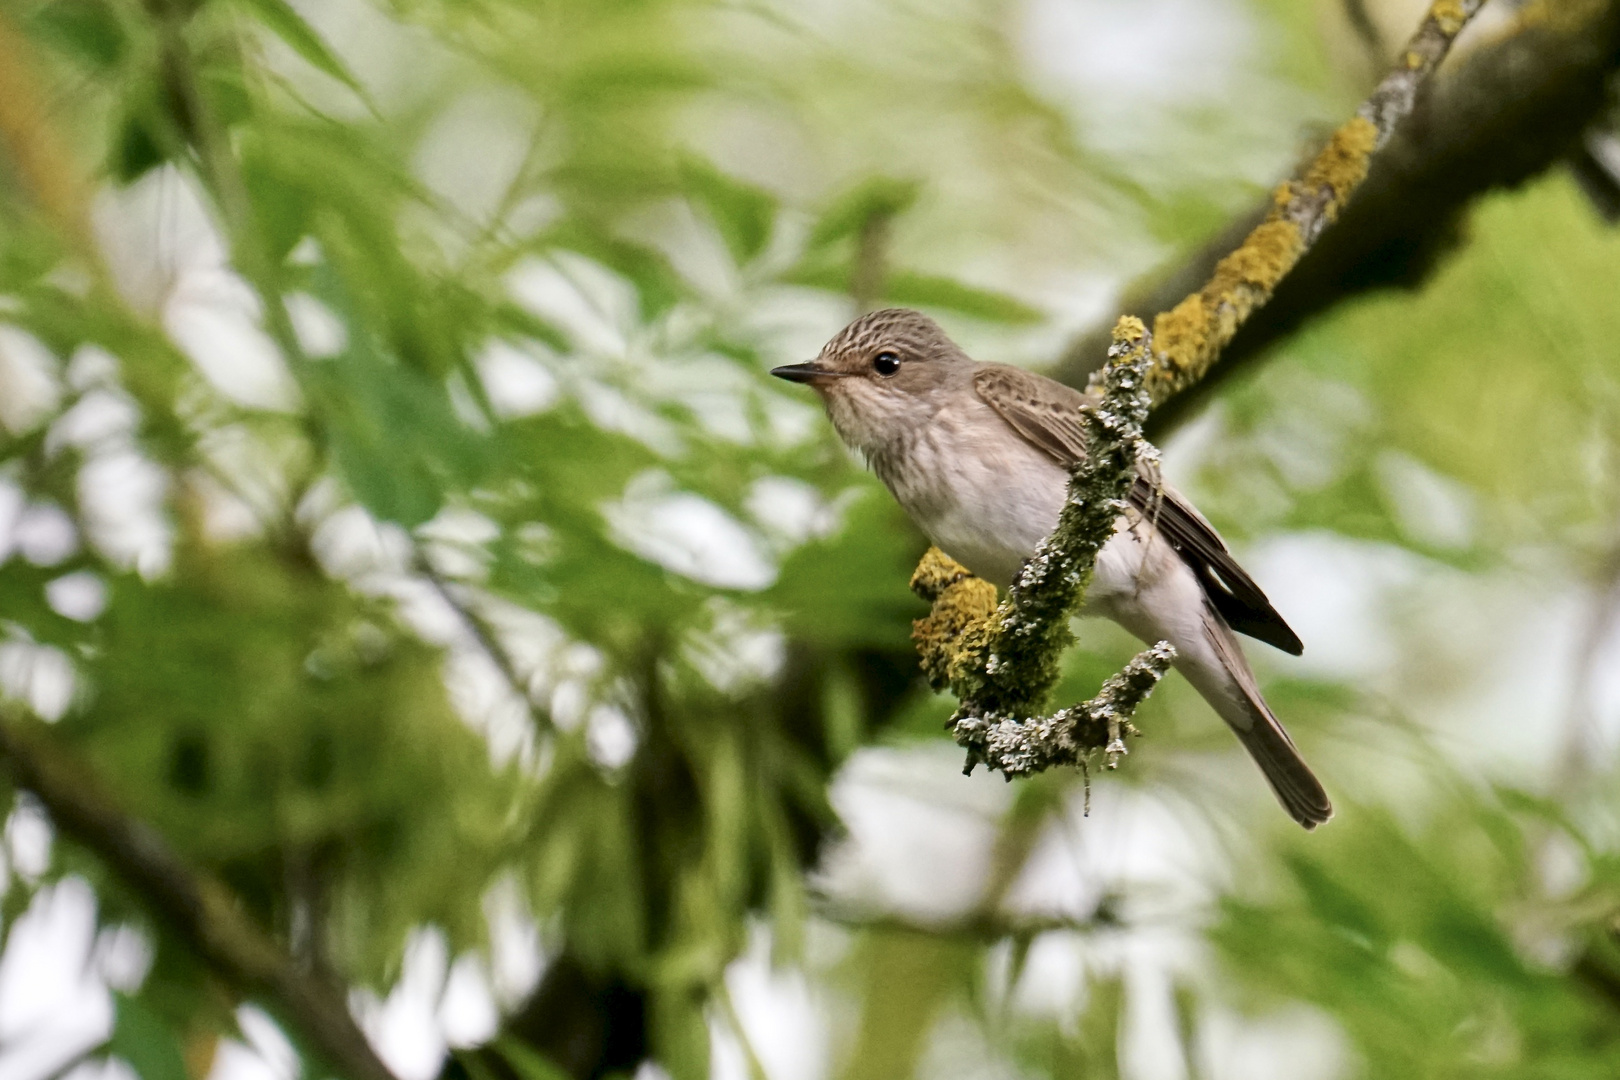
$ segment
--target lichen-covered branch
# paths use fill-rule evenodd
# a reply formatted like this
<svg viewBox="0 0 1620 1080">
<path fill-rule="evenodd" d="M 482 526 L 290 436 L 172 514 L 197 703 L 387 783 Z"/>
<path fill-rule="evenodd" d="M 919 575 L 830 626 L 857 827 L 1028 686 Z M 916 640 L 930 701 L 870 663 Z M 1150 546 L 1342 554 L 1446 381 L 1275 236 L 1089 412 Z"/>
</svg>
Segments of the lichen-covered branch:
<svg viewBox="0 0 1620 1080">
<path fill-rule="evenodd" d="M 912 579 L 913 590 L 933 604 L 930 615 L 913 626 L 924 671 L 937 688 L 949 687 L 961 703 L 950 724 L 956 741 L 967 750 L 966 773 L 981 762 L 1011 778 L 1062 765 L 1083 764 L 1093 750 L 1105 750 L 1111 767 L 1124 752 L 1130 716 L 1172 664 L 1175 651 L 1163 641 L 1137 656 L 1089 702 L 1043 716 L 1062 653 L 1072 641 L 1067 617 L 1082 602 L 1098 553 L 1128 512 L 1127 495 L 1141 463 L 1156 456 L 1141 436 L 1149 409 L 1202 378 L 1249 316 L 1261 307 L 1322 232 L 1332 223 L 1366 174 L 1372 157 L 1412 109 L 1421 86 L 1484 0 L 1436 0 L 1393 71 L 1299 177 L 1278 187 L 1269 213 L 1236 250 L 1218 262 L 1207 284 L 1156 319 L 1152 333 L 1134 316 L 1119 319 L 1099 386 L 1093 383 L 1094 406 L 1085 412 L 1088 457 L 1073 470 L 1058 525 L 1023 568 L 1000 604 L 994 589 L 935 549 L 926 554 Z"/>
<path fill-rule="evenodd" d="M 1326 230 L 1271 296 L 1239 329 L 1201 382 L 1156 407 L 1146 427 L 1150 436 L 1169 429 L 1228 378 L 1313 317 L 1360 292 L 1378 288 L 1409 288 L 1423 281 L 1442 255 L 1456 245 L 1461 216 L 1478 196 L 1540 176 L 1564 161 L 1590 125 L 1608 111 L 1610 78 L 1620 63 L 1620 0 L 1561 0 L 1522 8 L 1514 20 L 1452 59 L 1425 87 L 1412 117 L 1374 157 L 1367 177 L 1332 229 Z M 1114 317 L 1122 313 L 1169 310 L 1209 279 L 1217 262 L 1233 250 L 1273 208 L 1269 194 L 1196 251 L 1126 291 L 1113 315 L 1070 344 L 1048 375 L 1079 388 L 1104 361 Z"/>
<path fill-rule="evenodd" d="M 982 684 L 969 690 L 974 701 L 992 710 L 1027 714 L 1039 709 L 1058 679 L 1058 657 L 1072 641 L 1067 616 L 1079 605 L 1089 584 L 1098 552 L 1114 534 L 1115 523 L 1125 511 L 1139 456 L 1153 453 L 1142 441 L 1142 426 L 1150 407 L 1145 385 L 1152 355 L 1152 338 L 1139 320 L 1128 318 L 1119 321 L 1097 404 L 1085 417 L 1088 434 L 1086 459 L 1072 470 L 1066 500 L 1056 528 L 1038 547 L 1010 587 L 1006 602 L 987 640 Z"/>
<path fill-rule="evenodd" d="M 1160 352 L 1149 378 L 1155 406 L 1203 378 L 1249 316 L 1267 302 L 1276 288 L 1326 228 L 1332 224 L 1366 176 L 1372 155 L 1389 140 L 1399 122 L 1412 111 L 1419 88 L 1444 57 L 1457 36 L 1484 0 L 1437 0 L 1399 58 L 1396 68 L 1384 78 L 1350 121 L 1338 129 L 1300 177 L 1285 182 L 1274 192 L 1272 209 L 1237 249 L 1220 261 L 1206 285 L 1154 320 L 1154 334 Z"/>
<path fill-rule="evenodd" d="M 1172 646 L 1162 641 L 1134 657 L 1123 670 L 1107 679 L 1095 698 L 1049 715 L 1026 720 L 1016 716 L 963 710 L 952 723 L 955 740 L 969 751 L 967 771 L 980 762 L 1008 777 L 1032 775 L 1052 767 L 1081 765 L 1096 749 L 1103 749 L 1111 769 L 1127 751 L 1123 736 L 1137 733 L 1129 718 L 1170 668 L 1176 654 Z"/>
<path fill-rule="evenodd" d="M 1123 753 L 1122 735 L 1132 712 L 1168 669 L 1175 651 L 1163 641 L 1140 655 L 1093 699 L 1047 716 L 1041 714 L 1058 676 L 1058 660 L 1072 640 L 1067 618 L 1084 596 L 1099 550 L 1114 533 L 1140 458 L 1153 452 L 1140 439 L 1149 404 L 1144 382 L 1152 360 L 1151 337 L 1139 319 L 1121 319 L 1097 404 L 1087 414 L 1089 456 L 1073 470 L 1058 525 L 1022 569 L 1003 602 L 997 604 L 995 588 L 932 548 L 912 577 L 912 589 L 933 605 L 929 616 L 915 623 L 913 636 L 932 684 L 953 690 L 961 705 L 952 721 L 954 737 L 968 752 L 966 772 L 980 762 L 1008 776 L 1027 775 L 1055 766 L 1081 764 L 1093 750 Z"/>
<path fill-rule="evenodd" d="M 349 1013 L 342 990 L 301 965 L 249 919 L 224 885 L 190 868 L 156 831 L 121 811 L 103 793 L 100 784 L 25 720 L 0 713 L 0 762 L 17 784 L 39 798 L 58 830 L 95 853 L 141 895 L 159 918 L 165 920 L 227 982 L 243 991 L 268 993 L 339 1075 L 349 1080 L 395 1080 Z"/>
</svg>

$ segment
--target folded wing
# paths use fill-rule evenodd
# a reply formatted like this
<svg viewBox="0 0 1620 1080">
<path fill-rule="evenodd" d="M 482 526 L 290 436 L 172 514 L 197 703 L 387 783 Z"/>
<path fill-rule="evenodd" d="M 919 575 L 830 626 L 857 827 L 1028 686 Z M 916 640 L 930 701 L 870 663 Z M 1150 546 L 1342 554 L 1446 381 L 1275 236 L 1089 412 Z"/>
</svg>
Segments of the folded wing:
<svg viewBox="0 0 1620 1080">
<path fill-rule="evenodd" d="M 1139 470 L 1129 497 L 1133 507 L 1156 524 L 1161 533 L 1198 576 L 1213 607 L 1234 630 L 1298 656 L 1304 646 L 1249 575 L 1240 567 L 1210 523 L 1173 489 Z M 1067 467 L 1084 460 L 1086 452 L 1085 426 L 1081 412 L 1092 403 L 1086 395 L 1034 373 L 1004 365 L 981 365 L 973 381 L 979 396 L 1025 439 Z"/>
</svg>

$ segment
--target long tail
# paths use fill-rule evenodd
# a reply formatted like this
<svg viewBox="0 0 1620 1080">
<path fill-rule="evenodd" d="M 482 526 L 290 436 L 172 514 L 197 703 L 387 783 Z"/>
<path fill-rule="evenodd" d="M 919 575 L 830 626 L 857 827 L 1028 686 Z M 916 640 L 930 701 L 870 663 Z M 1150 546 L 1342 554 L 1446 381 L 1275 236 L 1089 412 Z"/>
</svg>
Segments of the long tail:
<svg viewBox="0 0 1620 1080">
<path fill-rule="evenodd" d="M 1224 669 L 1225 693 L 1199 686 L 1201 692 L 1233 730 L 1261 770 L 1283 807 L 1300 825 L 1309 830 L 1329 820 L 1334 810 L 1320 781 L 1304 761 L 1289 735 L 1266 704 L 1233 632 L 1213 609 L 1206 608 L 1203 628 Z M 1195 685 L 1205 680 L 1194 678 Z"/>
<path fill-rule="evenodd" d="M 1300 825 L 1309 830 L 1328 820 L 1334 811 L 1323 787 L 1300 755 L 1289 736 L 1261 699 L 1257 697 L 1252 700 L 1254 723 L 1246 730 L 1232 726 L 1243 744 L 1262 771 L 1283 807 Z"/>
</svg>

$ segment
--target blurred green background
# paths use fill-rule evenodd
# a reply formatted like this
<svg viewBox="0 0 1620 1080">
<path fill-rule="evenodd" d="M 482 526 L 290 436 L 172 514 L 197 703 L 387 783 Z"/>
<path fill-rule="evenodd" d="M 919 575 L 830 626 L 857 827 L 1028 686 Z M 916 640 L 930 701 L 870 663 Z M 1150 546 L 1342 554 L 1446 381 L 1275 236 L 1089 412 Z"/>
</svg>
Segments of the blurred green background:
<svg viewBox="0 0 1620 1080">
<path fill-rule="evenodd" d="M 924 307 L 979 358 L 1047 366 L 1140 275 L 1172 266 L 1252 204 L 1360 100 L 1423 9 L 1393 0 L 4 0 L 0 34 L 0 714 L 88 771 L 94 791 L 149 825 L 317 978 L 333 981 L 400 1080 L 1067 1078 L 1170 1080 L 1616 1076 L 1620 1071 L 1620 797 L 1614 784 L 1620 705 L 1620 238 L 1561 166 L 1467 208 L 1456 242 L 1418 288 L 1349 297 L 1246 367 L 1167 440 L 1167 473 L 1213 519 L 1307 644 L 1298 661 L 1250 644 L 1268 696 L 1330 787 L 1339 815 L 1315 835 L 1295 830 L 1207 706 L 1173 676 L 1138 717 L 1146 736 L 1114 773 L 968 780 L 910 653 L 908 573 L 925 545 L 804 394 L 765 372 L 809 357 L 865 303 Z M 100 855 L 56 834 L 38 800 L 7 785 L 0 920 L 0 1078 L 285 1080 L 332 1075 L 277 1000 L 222 979 Z M 1086 623 L 1061 695 L 1081 699 L 1134 650 L 1121 631 Z M 1500 3 L 1462 49 L 1489 49 L 1535 11 Z"/>
</svg>

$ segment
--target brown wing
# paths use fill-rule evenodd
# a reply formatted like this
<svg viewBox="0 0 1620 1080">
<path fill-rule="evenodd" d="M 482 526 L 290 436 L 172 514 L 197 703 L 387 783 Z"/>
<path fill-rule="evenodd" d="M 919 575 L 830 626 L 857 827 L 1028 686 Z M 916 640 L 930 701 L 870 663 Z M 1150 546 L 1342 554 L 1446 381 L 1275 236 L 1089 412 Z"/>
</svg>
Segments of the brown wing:
<svg viewBox="0 0 1620 1080">
<path fill-rule="evenodd" d="M 1084 460 L 1086 453 L 1086 435 L 1081 413 L 1090 400 L 1085 395 L 1053 380 L 1011 366 L 985 364 L 974 373 L 974 386 L 979 396 L 1025 439 L 1067 467 Z"/>
<path fill-rule="evenodd" d="M 1154 520 L 1161 533 L 1198 576 L 1213 606 L 1234 630 L 1298 656 L 1304 646 L 1257 585 L 1238 564 L 1211 525 L 1174 490 L 1138 472 L 1129 499 L 1142 514 Z M 1086 437 L 1081 411 L 1089 406 L 1091 398 L 1067 386 L 1019 368 L 1002 365 L 983 365 L 974 375 L 975 390 L 1019 435 L 1067 467 L 1085 459 Z"/>
<path fill-rule="evenodd" d="M 1271 604 L 1261 589 L 1236 561 L 1210 523 L 1179 494 L 1161 483 L 1157 486 L 1139 472 L 1129 499 L 1143 514 L 1154 518 L 1159 530 L 1197 574 L 1212 605 L 1232 629 L 1296 656 L 1303 652 L 1303 643 Z"/>
</svg>

